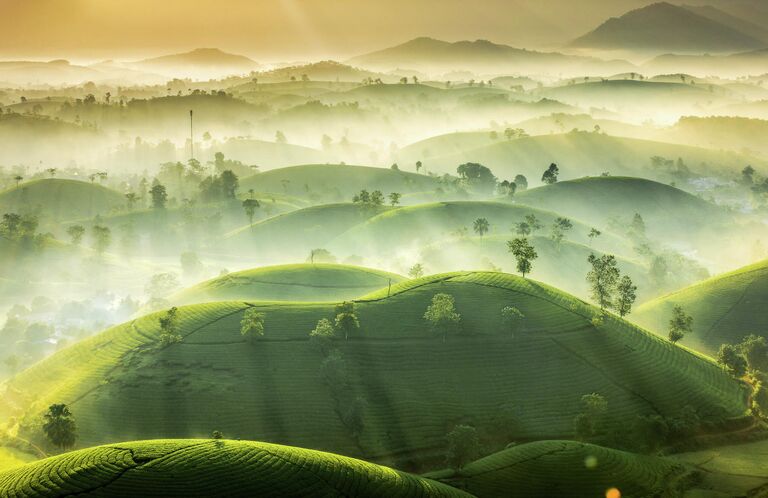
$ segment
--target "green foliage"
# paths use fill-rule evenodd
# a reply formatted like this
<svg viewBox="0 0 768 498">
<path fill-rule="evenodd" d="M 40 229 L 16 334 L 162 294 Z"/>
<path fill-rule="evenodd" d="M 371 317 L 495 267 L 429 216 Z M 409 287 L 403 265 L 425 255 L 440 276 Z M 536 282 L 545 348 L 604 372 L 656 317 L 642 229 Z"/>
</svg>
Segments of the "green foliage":
<svg viewBox="0 0 768 498">
<path fill-rule="evenodd" d="M 182 337 L 179 333 L 178 328 L 178 308 L 172 306 L 166 313 L 159 317 L 158 321 L 160 329 L 160 333 L 159 337 L 162 346 L 166 346 L 172 344 L 177 343 L 182 341 Z"/>
<path fill-rule="evenodd" d="M 249 198 L 250 199 L 245 199 L 242 203 L 243 208 L 249 220 L 249 223 L 252 227 L 253 223 L 253 219 L 257 208 L 259 208 L 260 204 L 258 200 Z"/>
<path fill-rule="evenodd" d="M 473 229 L 476 234 L 478 234 L 481 238 L 488 232 L 490 228 L 490 224 L 486 218 L 477 218 L 473 223 Z"/>
<path fill-rule="evenodd" d="M 73 245 L 79 245 L 81 242 L 86 230 L 82 225 L 71 225 L 66 231 Z"/>
<path fill-rule="evenodd" d="M 591 253 L 587 261 L 592 265 L 592 269 L 587 273 L 586 279 L 590 286 L 592 299 L 597 303 L 602 310 L 613 307 L 613 295 L 619 282 L 620 274 L 617 265 L 615 256 L 611 255 L 603 255 L 598 257 Z"/>
<path fill-rule="evenodd" d="M 391 192 L 388 196 L 390 201 L 390 205 L 394 207 L 395 206 L 396 206 L 400 203 L 400 199 L 403 195 L 397 192 Z"/>
<path fill-rule="evenodd" d="M 416 263 L 410 268 L 408 272 L 408 276 L 413 279 L 420 278 L 424 276 L 424 268 L 422 264 L 420 263 Z"/>
<path fill-rule="evenodd" d="M 331 321 L 326 318 L 322 318 L 317 323 L 316 327 L 309 333 L 310 341 L 317 345 L 318 349 L 325 355 L 327 355 L 331 348 L 333 343 L 333 339 L 335 335 L 335 330 Z"/>
<path fill-rule="evenodd" d="M 166 187 L 160 183 L 157 179 L 155 179 L 149 192 L 151 198 L 151 202 L 152 208 L 158 210 L 165 209 L 168 198 Z"/>
<path fill-rule="evenodd" d="M 559 169 L 556 164 L 552 163 L 544 173 L 543 173 L 541 181 L 546 184 L 553 184 L 558 181 Z"/>
<path fill-rule="evenodd" d="M 717 362 L 725 367 L 734 377 L 739 378 L 743 377 L 746 373 L 747 367 L 747 362 L 743 356 L 740 353 L 737 347 L 729 344 L 722 344 L 716 355 Z"/>
<path fill-rule="evenodd" d="M 602 430 L 608 408 L 608 402 L 601 394 L 594 393 L 581 396 L 581 403 L 582 411 L 574 418 L 574 431 L 577 438 L 584 441 L 588 440 L 600 434 Z"/>
<path fill-rule="evenodd" d="M 446 436 L 447 442 L 446 463 L 451 469 L 460 470 L 468 463 L 477 457 L 480 446 L 477 431 L 474 427 L 462 424 L 454 427 L 452 431 Z"/>
<path fill-rule="evenodd" d="M 617 295 L 615 300 L 614 307 L 621 317 L 626 316 L 631 313 L 633 305 L 636 299 L 637 286 L 634 285 L 630 277 L 624 274 L 618 282 L 616 291 Z"/>
<path fill-rule="evenodd" d="M 516 265 L 517 271 L 521 273 L 524 279 L 526 274 L 532 272 L 532 263 L 539 255 L 529 243 L 527 238 L 516 238 L 507 242 L 509 252 L 512 253 L 516 260 Z"/>
<path fill-rule="evenodd" d="M 92 228 L 93 247 L 97 254 L 101 255 L 108 249 L 112 242 L 111 230 L 106 226 L 96 224 Z"/>
<path fill-rule="evenodd" d="M 361 327 L 355 309 L 355 303 L 350 301 L 346 301 L 336 306 L 335 329 L 339 331 L 343 332 L 345 341 L 348 340 L 350 334 L 356 331 Z"/>
<path fill-rule="evenodd" d="M 517 308 L 513 306 L 505 306 L 501 311 L 502 319 L 509 328 L 510 332 L 515 332 L 519 324 L 526 316 Z"/>
<path fill-rule="evenodd" d="M 434 330 L 442 335 L 444 343 L 448 334 L 457 331 L 461 317 L 456 310 L 453 296 L 443 293 L 438 293 L 432 297 L 431 303 L 424 314 L 424 319 L 428 321 Z"/>
<path fill-rule="evenodd" d="M 745 339 L 737 346 L 746 361 L 749 370 L 754 371 L 768 372 L 768 342 L 765 337 L 752 334 L 744 338 Z"/>
<path fill-rule="evenodd" d="M 263 337 L 265 333 L 265 314 L 260 312 L 255 308 L 250 308 L 246 310 L 240 323 L 240 332 L 242 336 L 246 338 L 249 342 L 253 342 L 257 339 Z"/>
<path fill-rule="evenodd" d="M 678 305 L 673 308 L 673 315 L 669 323 L 669 340 L 674 343 L 678 342 L 680 340 L 687 334 L 692 332 L 693 322 L 693 317 L 687 314 L 682 307 Z"/>
<path fill-rule="evenodd" d="M 4 213 L 0 224 L 0 236 L 13 241 L 16 241 L 33 238 L 38 225 L 38 219 L 36 216 L 29 214 L 20 215 L 16 213 Z"/>
<path fill-rule="evenodd" d="M 44 422 L 42 428 L 48 439 L 53 445 L 61 449 L 70 449 L 75 446 L 76 436 L 76 424 L 73 416 L 70 410 L 66 404 L 52 404 L 43 416 Z"/>
<path fill-rule="evenodd" d="M 552 226 L 551 233 L 551 237 L 554 242 L 559 245 L 565 237 L 565 233 L 573 228 L 573 223 L 569 219 L 561 217 L 557 217 L 555 221 Z"/>
<path fill-rule="evenodd" d="M 496 178 L 489 168 L 477 163 L 466 163 L 461 165 L 457 168 L 457 172 L 459 175 L 469 186 L 485 192 L 490 191 L 496 186 Z"/>
</svg>

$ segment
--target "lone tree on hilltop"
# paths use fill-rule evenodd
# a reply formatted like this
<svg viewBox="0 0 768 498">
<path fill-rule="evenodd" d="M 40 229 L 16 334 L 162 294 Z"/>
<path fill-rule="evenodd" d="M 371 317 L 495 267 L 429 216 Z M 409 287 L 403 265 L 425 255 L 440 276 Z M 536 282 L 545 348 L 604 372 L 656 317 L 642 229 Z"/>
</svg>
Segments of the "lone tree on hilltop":
<svg viewBox="0 0 768 498">
<path fill-rule="evenodd" d="M 265 314 L 260 312 L 255 308 L 250 308 L 246 310 L 240 323 L 241 327 L 241 334 L 248 342 L 255 342 L 255 340 L 264 336 L 265 332 Z"/>
<path fill-rule="evenodd" d="M 345 341 L 348 340 L 349 335 L 360 328 L 359 320 L 355 308 L 355 303 L 350 301 L 346 301 L 336 305 L 336 311 L 335 326 L 336 330 L 343 332 Z"/>
<path fill-rule="evenodd" d="M 615 256 L 611 255 L 603 255 L 598 257 L 591 253 L 587 260 L 591 264 L 592 268 L 587 274 L 586 279 L 590 286 L 592 299 L 597 302 L 601 310 L 613 307 L 613 294 L 616 289 L 620 276 Z"/>
<path fill-rule="evenodd" d="M 474 427 L 466 425 L 458 425 L 446 436 L 447 442 L 446 463 L 451 469 L 460 470 L 468 463 L 477 457 L 479 449 L 479 440 L 477 431 Z"/>
<path fill-rule="evenodd" d="M 477 218 L 473 224 L 473 228 L 474 232 L 478 234 L 481 239 L 489 231 L 490 225 L 486 218 Z"/>
<path fill-rule="evenodd" d="M 636 299 L 636 294 L 637 288 L 633 283 L 629 276 L 625 275 L 619 281 L 617 285 L 617 293 L 616 302 L 614 303 L 614 307 L 621 317 L 623 317 L 631 313 L 633 305 Z"/>
<path fill-rule="evenodd" d="M 532 271 L 532 262 L 539 256 L 535 250 L 528 242 L 528 238 L 517 238 L 507 242 L 509 252 L 512 253 L 516 260 L 516 265 L 517 271 L 521 273 L 523 278 Z"/>
<path fill-rule="evenodd" d="M 424 268 L 422 264 L 420 263 L 416 263 L 409 269 L 408 273 L 409 277 L 414 279 L 417 278 L 424 276 Z"/>
<path fill-rule="evenodd" d="M 558 180 L 559 170 L 558 166 L 554 163 L 552 163 L 547 170 L 543 173 L 541 181 L 546 184 L 550 185 L 556 183 Z"/>
<path fill-rule="evenodd" d="M 49 441 L 55 446 L 63 450 L 69 449 L 74 447 L 76 439 L 76 424 L 73 416 L 66 404 L 54 404 L 49 406 L 48 411 L 43 415 L 44 420 L 43 429 Z"/>
<path fill-rule="evenodd" d="M 456 312 L 455 303 L 453 296 L 444 293 L 440 293 L 433 296 L 431 303 L 424 314 L 424 318 L 428 321 L 434 330 L 442 335 L 443 342 L 445 342 L 448 334 L 457 330 L 460 319 L 460 315 Z"/>
<path fill-rule="evenodd" d="M 669 323 L 669 340 L 674 343 L 676 343 L 680 340 L 687 334 L 692 332 L 693 321 L 693 317 L 687 314 L 681 306 L 678 305 L 673 308 L 673 316 Z"/>
</svg>

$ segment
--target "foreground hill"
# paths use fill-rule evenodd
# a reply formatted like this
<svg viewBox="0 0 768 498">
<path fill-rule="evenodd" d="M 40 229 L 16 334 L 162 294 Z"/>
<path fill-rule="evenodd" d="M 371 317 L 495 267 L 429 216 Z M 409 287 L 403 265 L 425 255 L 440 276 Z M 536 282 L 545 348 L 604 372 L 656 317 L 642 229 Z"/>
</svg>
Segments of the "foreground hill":
<svg viewBox="0 0 768 498">
<path fill-rule="evenodd" d="M 335 202 L 350 202 L 353 196 L 365 188 L 369 191 L 380 190 L 386 195 L 392 192 L 398 192 L 402 194 L 435 190 L 438 185 L 437 180 L 428 176 L 385 168 L 331 164 L 318 164 L 287 167 L 273 170 L 243 179 L 240 185 L 241 192 L 252 188 L 257 191 L 286 193 L 290 195 L 320 199 Z"/>
<path fill-rule="evenodd" d="M 133 497 L 137 496 L 190 497 L 283 497 L 350 496 L 419 498 L 438 497 L 461 497 L 470 495 L 435 481 L 358 460 L 323 452 L 249 441 L 209 440 L 156 440 L 113 444 L 63 454 L 0 473 L 0 496 L 17 498 L 46 496 Z"/>
<path fill-rule="evenodd" d="M 232 273 L 199 284 L 169 297 L 169 301 L 174 305 L 190 304 L 214 301 L 238 300 L 245 301 L 341 301 L 355 298 L 395 283 L 401 282 L 404 278 L 398 275 L 378 270 L 347 265 L 325 264 L 295 264 L 259 268 Z"/>
<path fill-rule="evenodd" d="M 554 440 L 537 442 L 515 446 L 468 464 L 459 471 L 446 471 L 430 473 L 431 477 L 483 498 L 550 496 L 596 497 L 607 496 L 606 491 L 613 488 L 619 490 L 622 496 L 640 497 L 655 496 L 677 496 L 685 489 L 680 486 L 684 476 L 690 476 L 693 470 L 688 466 L 658 457 L 643 456 L 584 443 Z"/>
<path fill-rule="evenodd" d="M 611 18 L 594 30 L 575 40 L 572 46 L 613 50 L 643 50 L 669 52 L 725 52 L 764 47 L 765 43 L 730 26 L 699 14 L 691 10 L 664 2 L 660 2 L 631 11 L 618 18 Z"/>
<path fill-rule="evenodd" d="M 325 353 L 310 342 L 308 335 L 320 318 L 334 318 L 334 304 L 210 303 L 179 308 L 178 332 L 182 341 L 166 345 L 161 344 L 157 313 L 107 330 L 57 353 L 7 381 L 0 404 L 0 420 L 19 420 L 22 438 L 42 441 L 32 422 L 52 402 L 68 403 L 78 423 L 79 445 L 85 446 L 132 438 L 203 437 L 215 429 L 232 438 L 259 438 L 270 442 L 322 449 L 415 470 L 444 462 L 446 433 L 457 423 L 470 423 L 477 428 L 486 452 L 498 451 L 511 441 L 571 438 L 583 394 L 601 393 L 611 405 L 604 422 L 607 431 L 626 430 L 626 421 L 637 415 L 653 413 L 672 417 L 689 404 L 703 419 L 717 423 L 746 413 L 748 389 L 711 361 L 610 315 L 597 328 L 592 320 L 599 310 L 544 284 L 500 273 L 462 272 L 408 281 L 357 300 L 360 330 L 333 342 L 334 353 Z M 425 323 L 423 314 L 436 293 L 452 294 L 461 317 L 461 330 L 442 341 Z M 265 336 L 251 344 L 239 332 L 244 312 L 252 307 L 265 315 Z M 502 321 L 501 308 L 515 305 L 525 316 L 514 332 Z"/>
<path fill-rule="evenodd" d="M 42 179 L 23 183 L 16 187 L 0 192 L 0 211 L 25 213 L 32 212 L 38 213 L 42 221 L 63 221 L 78 218 L 89 218 L 98 214 L 107 215 L 114 209 L 125 205 L 125 198 L 120 193 L 97 184 L 74 180 L 56 179 Z"/>
<path fill-rule="evenodd" d="M 768 327 L 768 316 L 763 307 L 768 298 L 768 261 L 764 261 L 713 278 L 651 301 L 638 308 L 634 316 L 634 321 L 662 334 L 666 334 L 674 306 L 679 305 L 694 318 L 692 334 L 686 337 L 685 342 L 694 348 L 714 354 L 722 343 L 738 343 L 749 334 L 767 335 Z"/>
</svg>

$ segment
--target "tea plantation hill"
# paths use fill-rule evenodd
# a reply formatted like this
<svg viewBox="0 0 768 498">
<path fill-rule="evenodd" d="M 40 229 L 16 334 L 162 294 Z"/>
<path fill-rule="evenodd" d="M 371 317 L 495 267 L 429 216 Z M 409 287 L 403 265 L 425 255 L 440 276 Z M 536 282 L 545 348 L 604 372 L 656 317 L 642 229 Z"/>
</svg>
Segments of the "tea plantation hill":
<svg viewBox="0 0 768 498">
<path fill-rule="evenodd" d="M 422 204 L 391 209 L 361 222 L 328 243 L 327 248 L 341 255 L 352 246 L 360 255 L 385 255 L 390 258 L 392 254 L 411 252 L 426 244 L 456 236 L 457 231 L 466 230 L 467 235 L 472 234 L 474 221 L 479 218 L 486 218 L 491 226 L 488 235 L 506 235 L 510 239 L 517 236 L 512 230 L 516 223 L 524 221 L 527 215 L 534 215 L 544 227 L 539 233 L 548 235 L 555 218 L 565 216 L 560 212 L 547 211 L 519 204 L 488 201 L 450 201 Z M 592 243 L 597 249 L 619 255 L 633 255 L 633 250 L 627 240 L 607 232 Z M 568 240 L 588 245 L 591 226 L 584 224 L 572 217 L 573 228 L 565 234 Z M 393 247 L 392 241 L 397 241 Z"/>
<path fill-rule="evenodd" d="M 129 497 L 287 497 L 335 497 L 339 496 L 421 498 L 453 497 L 458 498 L 471 496 L 461 491 L 435 481 L 347 457 L 305 449 L 248 441 L 212 440 L 154 440 L 112 444 L 66 453 L 0 473 L 0 495 L 9 498 L 79 496 L 112 498 Z"/>
<path fill-rule="evenodd" d="M 678 305 L 693 317 L 693 333 L 688 335 L 684 340 L 686 344 L 695 349 L 714 355 L 723 343 L 740 343 L 745 336 L 752 334 L 764 336 L 768 334 L 768 314 L 765 309 L 765 304 L 768 300 L 768 260 L 766 260 L 704 281 L 648 302 L 639 307 L 633 316 L 633 320 L 666 337 L 673 308 Z"/>
<path fill-rule="evenodd" d="M 113 209 L 122 208 L 126 205 L 124 196 L 120 193 L 98 184 L 75 180 L 61 179 L 41 179 L 22 183 L 17 186 L 0 192 L 0 212 L 37 213 L 42 223 L 64 221 L 80 218 L 89 218 L 98 215 L 107 216 Z"/>
<path fill-rule="evenodd" d="M 428 473 L 427 476 L 484 498 L 519 497 L 595 497 L 608 496 L 606 491 L 613 488 L 619 490 L 622 496 L 637 497 L 664 496 L 681 496 L 686 487 L 686 479 L 692 476 L 694 469 L 688 465 L 655 456 L 645 456 L 574 441 L 550 440 L 517 445 L 473 462 L 458 471 L 447 470 Z"/>
<path fill-rule="evenodd" d="M 429 272 L 442 272 L 460 268 L 467 270 L 489 270 L 491 265 L 509 273 L 516 273 L 514 256 L 509 253 L 507 242 L 515 236 L 511 234 L 503 235 L 463 237 L 441 240 L 423 247 L 420 252 L 420 261 L 424 262 Z M 588 256 L 593 253 L 599 256 L 601 252 L 587 245 L 564 240 L 557 245 L 548 235 L 529 236 L 529 243 L 537 250 L 538 258 L 534 261 L 531 277 L 577 296 L 585 297 L 589 295 L 589 289 L 585 277 L 591 266 L 588 262 Z M 637 286 L 639 299 L 657 297 L 659 294 L 648 275 L 649 269 L 641 262 L 629 259 L 617 258 L 619 268 L 623 274 L 629 275 Z"/>
<path fill-rule="evenodd" d="M 404 194 L 416 192 L 433 191 L 439 186 L 437 179 L 421 174 L 384 168 L 331 164 L 316 164 L 295 166 L 271 170 L 241 179 L 239 191 L 244 192 L 252 188 L 257 191 L 284 193 L 303 198 L 314 197 L 325 202 L 341 202 L 350 201 L 354 195 L 364 188 L 369 191 L 380 190 L 386 195 L 392 192 Z"/>
<path fill-rule="evenodd" d="M 402 276 L 378 270 L 348 265 L 330 264 L 293 264 L 258 268 L 232 273 L 206 281 L 172 295 L 168 299 L 172 305 L 194 304 L 215 301 L 237 300 L 242 301 L 342 301 L 356 298 L 391 284 L 396 284 L 404 280 Z"/>
<path fill-rule="evenodd" d="M 182 341 L 162 346 L 157 313 L 117 326 L 54 354 L 8 381 L 0 405 L 0 420 L 18 420 L 22 437 L 40 442 L 41 434 L 25 429 L 52 402 L 68 403 L 77 420 L 81 447 L 137 438 L 204 437 L 218 429 L 231 438 L 254 439 L 331 451 L 410 470 L 438 466 L 444 459 L 446 433 L 459 422 L 476 426 L 486 452 L 499 451 L 511 441 L 573 438 L 574 418 L 581 410 L 581 395 L 600 392 L 609 402 L 605 430 L 621 429 L 638 414 L 674 416 L 688 405 L 707 420 L 742 417 L 746 413 L 749 389 L 710 360 L 609 315 L 598 328 L 592 320 L 599 310 L 550 286 L 502 273 L 460 272 L 410 280 L 359 299 L 356 306 L 361 328 L 346 341 L 338 337 L 332 345 L 340 352 L 326 355 L 307 336 L 321 318 L 334 317 L 334 304 L 221 302 L 180 307 L 178 329 Z M 461 316 L 461 331 L 442 341 L 427 325 L 422 316 L 435 293 L 451 293 Z M 265 314 L 265 336 L 251 344 L 239 332 L 244 312 L 253 307 Z M 515 331 L 502 321 L 501 309 L 515 305 L 525 316 Z M 333 395 L 340 392 L 353 397 L 361 429 L 338 414 L 350 413 L 350 405 Z"/>
<path fill-rule="evenodd" d="M 366 209 L 350 203 L 328 204 L 309 207 L 278 215 L 261 221 L 251 226 L 247 225 L 228 233 L 215 249 L 220 251 L 241 254 L 255 250 L 259 256 L 274 262 L 289 262 L 308 258 L 311 250 L 324 247 L 330 240 L 369 218 L 392 208 L 384 206 Z"/>
<path fill-rule="evenodd" d="M 561 168 L 560 180 L 590 176 L 598 176 L 605 172 L 615 175 L 638 176 L 667 182 L 672 180 L 667 171 L 651 169 L 650 158 L 656 156 L 674 160 L 681 158 L 688 167 L 701 174 L 717 174 L 738 175 L 746 163 L 758 169 L 767 164 L 762 159 L 746 154 L 653 141 L 613 136 L 590 132 L 571 132 L 560 134 L 533 136 L 511 140 L 501 139 L 490 145 L 444 154 L 432 146 L 425 147 L 419 142 L 403 148 L 396 154 L 396 161 L 401 165 L 413 164 L 420 159 L 429 172 L 455 174 L 457 165 L 469 162 L 480 163 L 491 169 L 498 178 L 512 180 L 518 173 L 528 177 L 530 187 L 537 185 L 543 172 L 550 163 L 557 163 Z"/>
</svg>

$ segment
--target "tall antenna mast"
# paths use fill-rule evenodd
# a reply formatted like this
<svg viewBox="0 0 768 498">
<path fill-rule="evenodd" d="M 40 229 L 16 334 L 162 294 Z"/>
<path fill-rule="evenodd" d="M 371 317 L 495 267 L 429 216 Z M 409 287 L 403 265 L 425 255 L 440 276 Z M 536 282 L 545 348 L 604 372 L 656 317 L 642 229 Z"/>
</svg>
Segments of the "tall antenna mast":
<svg viewBox="0 0 768 498">
<path fill-rule="evenodd" d="M 190 147 L 191 159 L 194 159 L 194 144 L 193 123 L 193 110 L 189 110 L 190 120 Z"/>
</svg>

